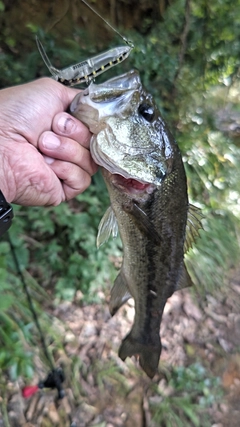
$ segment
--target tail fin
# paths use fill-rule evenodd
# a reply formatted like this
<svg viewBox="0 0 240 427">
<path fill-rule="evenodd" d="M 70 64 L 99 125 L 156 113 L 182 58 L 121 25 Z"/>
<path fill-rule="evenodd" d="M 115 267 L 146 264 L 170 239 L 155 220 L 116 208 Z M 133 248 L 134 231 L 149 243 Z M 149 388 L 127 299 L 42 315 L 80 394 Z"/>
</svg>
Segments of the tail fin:
<svg viewBox="0 0 240 427">
<path fill-rule="evenodd" d="M 147 345 L 143 344 L 136 339 L 132 337 L 130 332 L 124 339 L 119 350 L 119 356 L 124 362 L 127 357 L 135 356 L 139 355 L 139 363 L 142 368 L 148 376 L 152 379 L 156 373 L 158 367 L 161 351 L 161 343 L 159 337 L 159 342 L 154 345 L 155 346 Z"/>
</svg>

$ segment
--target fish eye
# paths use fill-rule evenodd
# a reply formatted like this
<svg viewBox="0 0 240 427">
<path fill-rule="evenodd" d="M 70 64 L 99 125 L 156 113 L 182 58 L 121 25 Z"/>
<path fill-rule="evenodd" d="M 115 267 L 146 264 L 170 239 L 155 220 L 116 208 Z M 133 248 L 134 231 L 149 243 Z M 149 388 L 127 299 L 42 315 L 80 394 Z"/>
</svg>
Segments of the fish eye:
<svg viewBox="0 0 240 427">
<path fill-rule="evenodd" d="M 143 104 L 140 105 L 138 109 L 139 114 L 147 121 L 151 123 L 154 117 L 154 109 L 151 105 L 143 103 Z"/>
</svg>

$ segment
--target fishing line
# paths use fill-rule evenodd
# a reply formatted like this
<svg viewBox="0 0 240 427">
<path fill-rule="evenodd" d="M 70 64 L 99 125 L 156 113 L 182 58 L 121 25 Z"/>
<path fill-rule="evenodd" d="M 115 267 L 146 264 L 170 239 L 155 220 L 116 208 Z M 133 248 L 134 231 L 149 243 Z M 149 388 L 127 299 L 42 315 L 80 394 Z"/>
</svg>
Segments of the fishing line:
<svg viewBox="0 0 240 427">
<path fill-rule="evenodd" d="M 7 237 L 10 247 L 15 266 L 22 283 L 23 289 L 26 295 L 30 310 L 37 329 L 38 331 L 42 346 L 45 356 L 48 362 L 51 369 L 55 369 L 51 358 L 47 348 L 43 332 L 41 328 L 36 310 L 35 310 L 31 296 L 23 274 L 21 270 L 19 262 L 17 257 L 16 252 L 10 237 L 9 233 L 7 233 Z"/>
<path fill-rule="evenodd" d="M 81 0 L 86 6 L 102 20 L 117 34 L 118 34 L 129 47 L 134 48 L 134 46 L 133 42 L 129 40 L 125 37 L 117 30 L 104 18 L 85 0 Z"/>
<path fill-rule="evenodd" d="M 23 289 L 26 295 L 28 303 L 35 325 L 39 334 L 40 340 L 44 354 L 51 370 L 44 381 L 40 381 L 37 386 L 26 386 L 22 391 L 23 397 L 29 397 L 33 394 L 39 389 L 46 388 L 57 389 L 58 393 L 58 400 L 64 397 L 65 393 L 62 387 L 62 384 L 65 378 L 63 372 L 61 368 L 56 368 L 51 357 L 49 352 L 45 341 L 44 334 L 40 325 L 37 313 L 25 279 L 21 269 L 19 261 L 13 244 L 8 231 L 6 234 L 10 247 L 11 252 L 16 269 L 21 281 Z"/>
</svg>

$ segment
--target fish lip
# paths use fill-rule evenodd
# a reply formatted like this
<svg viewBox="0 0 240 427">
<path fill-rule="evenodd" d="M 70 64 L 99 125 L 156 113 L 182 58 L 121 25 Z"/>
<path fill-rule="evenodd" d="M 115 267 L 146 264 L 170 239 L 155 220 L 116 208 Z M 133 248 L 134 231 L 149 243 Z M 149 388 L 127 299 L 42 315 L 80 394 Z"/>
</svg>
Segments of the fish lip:
<svg viewBox="0 0 240 427">
<path fill-rule="evenodd" d="M 141 181 L 130 177 L 126 178 L 122 175 L 117 173 L 112 173 L 108 171 L 111 177 L 111 181 L 114 186 L 120 189 L 120 190 L 132 195 L 151 194 L 155 191 L 156 187 L 157 186 L 148 182 Z"/>
<path fill-rule="evenodd" d="M 91 100 L 97 102 L 96 97 L 98 98 L 99 94 L 103 93 L 104 91 L 108 98 L 112 99 L 112 92 L 114 88 L 114 91 L 119 90 L 119 94 L 128 92 L 128 91 L 132 92 L 141 90 L 142 86 L 141 79 L 140 81 L 140 76 L 137 70 L 130 70 L 130 71 L 121 75 L 112 78 L 108 80 L 103 83 L 97 85 L 92 81 L 89 87 L 84 92 L 88 95 Z"/>
</svg>

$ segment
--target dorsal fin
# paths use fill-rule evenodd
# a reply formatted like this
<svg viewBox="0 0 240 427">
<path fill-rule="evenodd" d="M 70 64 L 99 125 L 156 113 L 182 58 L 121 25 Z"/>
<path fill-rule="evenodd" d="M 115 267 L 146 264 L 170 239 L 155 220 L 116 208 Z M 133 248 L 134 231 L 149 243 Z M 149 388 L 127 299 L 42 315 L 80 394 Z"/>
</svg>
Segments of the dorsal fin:
<svg viewBox="0 0 240 427">
<path fill-rule="evenodd" d="M 187 253 L 190 248 L 192 248 L 193 245 L 196 241 L 199 236 L 199 230 L 203 228 L 201 220 L 202 220 L 203 216 L 203 215 L 200 209 L 194 205 L 190 204 L 189 206 L 187 218 L 186 230 L 186 234 L 184 246 L 184 253 Z"/>
</svg>

